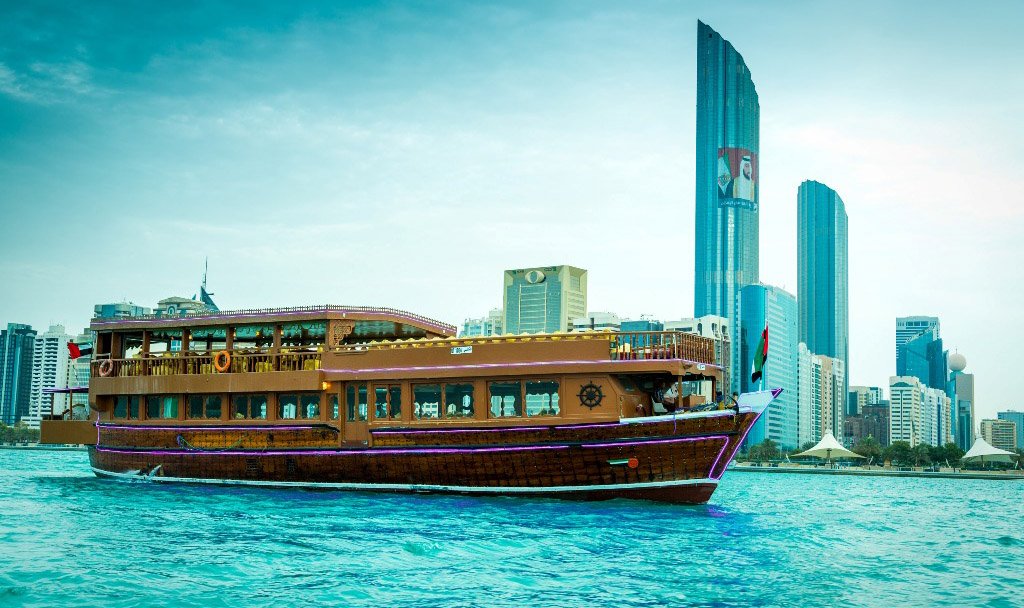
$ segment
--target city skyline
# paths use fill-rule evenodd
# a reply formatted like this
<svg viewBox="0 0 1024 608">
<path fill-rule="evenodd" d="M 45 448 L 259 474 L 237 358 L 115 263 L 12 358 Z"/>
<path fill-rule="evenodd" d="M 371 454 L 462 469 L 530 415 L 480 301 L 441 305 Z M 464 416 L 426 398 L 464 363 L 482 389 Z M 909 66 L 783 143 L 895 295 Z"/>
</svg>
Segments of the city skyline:
<svg viewBox="0 0 1024 608">
<path fill-rule="evenodd" d="M 627 9 L 608 3 L 577 11 L 533 5 L 515 9 L 456 8 L 424 16 L 411 7 L 332 12 L 279 8 L 240 16 L 216 7 L 141 20 L 124 12 L 43 19 L 42 10 L 6 14 L 0 26 L 13 45 L 0 53 L 0 201 L 5 220 L 0 259 L 0 322 L 28 323 L 38 329 L 61 322 L 73 333 L 85 324 L 93 303 L 127 299 L 149 307 L 165 296 L 196 293 L 203 256 L 211 256 L 211 281 L 222 309 L 327 302 L 397 306 L 457 323 L 497 304 L 497 270 L 558 263 L 589 269 L 591 307 L 635 317 L 647 312 L 665 320 L 691 316 L 694 156 L 695 23 L 700 18 L 736 45 L 756 78 L 761 108 L 760 158 L 767 170 L 761 191 L 761 282 L 796 290 L 794 189 L 805 179 L 822 180 L 843 194 L 850 220 L 850 384 L 882 385 L 892 373 L 892 322 L 896 316 L 933 315 L 942 319 L 944 344 L 966 355 L 977 382 L 978 419 L 1019 405 L 1006 365 L 1015 352 L 1015 332 L 983 333 L 975 321 L 1000 303 L 1019 300 L 1023 270 L 1005 260 L 1022 259 L 1021 177 L 991 178 L 991 159 L 1017 166 L 1021 126 L 1012 101 L 1024 80 L 1012 61 L 1022 46 L 1012 35 L 1013 3 L 983 14 L 952 3 L 927 15 L 882 3 L 824 9 L 805 4 L 687 8 L 659 4 Z M 132 35 L 117 29 L 129 21 L 149 22 Z M 628 222 L 650 243 L 626 241 Z M 621 285 L 647 285 L 640 299 Z"/>
</svg>

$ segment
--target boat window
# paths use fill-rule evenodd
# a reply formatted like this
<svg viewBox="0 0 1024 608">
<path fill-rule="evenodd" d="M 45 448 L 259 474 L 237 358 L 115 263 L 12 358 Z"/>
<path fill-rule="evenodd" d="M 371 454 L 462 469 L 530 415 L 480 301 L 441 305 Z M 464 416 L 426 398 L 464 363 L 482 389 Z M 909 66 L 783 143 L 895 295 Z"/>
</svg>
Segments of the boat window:
<svg viewBox="0 0 1024 608">
<path fill-rule="evenodd" d="M 128 397 L 128 418 L 131 419 L 136 419 L 136 420 L 140 418 L 140 411 L 141 397 L 134 395 Z"/>
<path fill-rule="evenodd" d="M 149 353 L 155 353 L 176 352 L 181 350 L 182 330 L 178 329 L 155 329 L 150 332 L 150 338 Z"/>
<path fill-rule="evenodd" d="M 462 418 L 473 417 L 474 412 L 473 403 L 473 390 L 474 388 L 472 384 L 453 384 L 444 385 L 445 418 Z"/>
<path fill-rule="evenodd" d="M 226 338 L 227 328 L 223 327 L 198 327 L 191 330 L 190 335 L 190 344 L 189 349 L 194 352 L 202 352 L 217 351 L 226 349 Z"/>
<path fill-rule="evenodd" d="M 118 419 L 122 419 L 127 418 L 129 396 L 117 396 L 115 399 L 113 414 L 113 418 Z"/>
<path fill-rule="evenodd" d="M 517 381 L 515 382 L 493 382 L 489 383 L 490 406 L 490 412 L 492 417 L 515 417 L 522 416 L 522 383 Z"/>
<path fill-rule="evenodd" d="M 267 415 L 267 396 L 263 394 L 239 394 L 233 396 L 232 400 L 231 415 L 232 419 L 266 419 Z"/>
<path fill-rule="evenodd" d="M 282 394 L 278 396 L 278 419 L 294 419 L 298 417 L 298 396 L 295 394 Z"/>
<path fill-rule="evenodd" d="M 143 343 L 143 333 L 139 331 L 135 332 L 121 333 L 123 359 L 136 358 L 141 356 Z"/>
<path fill-rule="evenodd" d="M 146 397 L 146 410 L 147 419 L 178 419 L 178 397 L 173 395 L 150 395 Z"/>
<path fill-rule="evenodd" d="M 413 414 L 416 419 L 434 419 L 439 418 L 440 414 L 441 394 L 441 385 L 437 384 L 420 384 L 413 387 L 414 395 L 414 403 Z"/>
<path fill-rule="evenodd" d="M 316 419 L 320 418 L 320 393 L 300 394 L 299 413 L 299 417 L 307 419 Z"/>
<path fill-rule="evenodd" d="M 339 417 L 339 398 L 337 394 L 331 394 L 330 397 L 330 420 L 337 420 Z"/>
<path fill-rule="evenodd" d="M 190 395 L 188 398 L 188 418 L 199 419 L 205 418 L 210 419 L 219 419 L 221 416 L 221 395 Z"/>
<path fill-rule="evenodd" d="M 315 322 L 303 322 L 285 323 L 281 326 L 283 346 L 319 346 L 325 343 L 327 323 L 323 321 Z"/>
<path fill-rule="evenodd" d="M 391 385 L 389 386 L 374 386 L 375 402 L 375 419 L 401 419 L 401 389 L 400 385 Z"/>
<path fill-rule="evenodd" d="M 559 382 L 551 380 L 543 381 L 526 381 L 526 408 L 527 416 L 553 416 L 559 414 Z"/>
<path fill-rule="evenodd" d="M 273 326 L 267 325 L 244 325 L 234 328 L 233 350 L 239 351 L 268 348 L 273 346 L 274 338 L 274 330 Z"/>
<path fill-rule="evenodd" d="M 348 384 L 346 388 L 346 397 L 347 421 L 366 421 L 368 414 L 368 397 L 367 386 L 364 382 L 360 384 Z"/>
</svg>

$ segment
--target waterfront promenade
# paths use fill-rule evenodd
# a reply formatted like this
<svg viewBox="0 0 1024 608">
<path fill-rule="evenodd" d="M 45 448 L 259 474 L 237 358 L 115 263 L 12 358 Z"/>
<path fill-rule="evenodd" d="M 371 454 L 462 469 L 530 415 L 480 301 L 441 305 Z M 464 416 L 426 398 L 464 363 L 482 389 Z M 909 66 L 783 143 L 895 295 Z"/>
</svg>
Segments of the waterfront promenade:
<svg viewBox="0 0 1024 608">
<path fill-rule="evenodd" d="M 980 479 L 1018 481 L 1024 481 L 1024 471 L 990 471 L 943 468 L 936 471 L 914 468 L 896 469 L 892 468 L 859 466 L 832 468 L 825 466 L 817 466 L 794 464 L 780 464 L 776 466 L 761 466 L 744 463 L 738 463 L 729 469 L 729 472 L 750 473 L 785 474 L 858 476 L 879 477 L 901 477 L 947 479 Z"/>
</svg>

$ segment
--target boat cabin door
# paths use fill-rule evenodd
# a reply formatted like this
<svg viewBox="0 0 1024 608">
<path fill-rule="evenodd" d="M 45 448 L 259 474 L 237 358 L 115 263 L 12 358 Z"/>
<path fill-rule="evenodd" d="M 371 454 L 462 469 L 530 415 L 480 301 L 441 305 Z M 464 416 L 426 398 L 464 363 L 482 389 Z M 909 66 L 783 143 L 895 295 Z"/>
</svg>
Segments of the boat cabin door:
<svg viewBox="0 0 1024 608">
<path fill-rule="evenodd" d="M 349 444 L 367 444 L 369 436 L 368 423 L 368 385 L 364 382 L 350 382 L 345 384 L 344 397 L 344 419 L 343 423 L 344 443 Z"/>
</svg>

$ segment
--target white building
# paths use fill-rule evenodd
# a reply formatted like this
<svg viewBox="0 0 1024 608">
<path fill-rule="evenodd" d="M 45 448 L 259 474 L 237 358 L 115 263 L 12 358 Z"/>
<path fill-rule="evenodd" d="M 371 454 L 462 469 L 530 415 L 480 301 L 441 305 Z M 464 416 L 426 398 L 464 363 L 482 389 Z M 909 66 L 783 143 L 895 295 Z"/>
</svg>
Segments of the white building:
<svg viewBox="0 0 1024 608">
<path fill-rule="evenodd" d="M 674 331 L 696 335 L 715 340 L 716 360 L 720 362 L 728 369 L 727 355 L 731 340 L 728 322 L 727 318 L 715 315 L 705 315 L 697 318 L 685 318 L 674 321 L 665 321 L 663 331 Z M 715 399 L 710 382 L 695 383 L 700 386 L 694 389 L 691 393 L 703 395 L 706 401 L 710 402 Z M 723 392 L 727 389 L 720 388 Z"/>
<path fill-rule="evenodd" d="M 86 355 L 74 360 L 69 360 L 67 371 L 66 387 L 77 387 L 88 386 L 90 377 L 90 364 L 92 359 L 90 355 Z M 75 418 L 82 419 L 89 418 L 88 393 L 79 393 L 71 396 L 72 413 Z M 74 343 L 80 346 L 93 345 L 94 341 L 93 333 L 87 328 L 82 333 L 72 339 Z"/>
<path fill-rule="evenodd" d="M 1015 422 L 1010 420 L 996 419 L 982 419 L 980 425 L 981 437 L 992 446 L 1003 450 L 1012 451 L 1016 450 L 1018 446 L 1016 440 L 1017 431 Z"/>
<path fill-rule="evenodd" d="M 933 446 L 940 446 L 953 441 L 951 429 L 951 415 L 950 398 L 941 390 L 925 386 L 922 398 L 922 404 L 921 441 Z"/>
<path fill-rule="evenodd" d="M 620 329 L 622 320 L 617 314 L 610 312 L 590 312 L 584 317 L 578 317 L 573 320 L 573 331 L 600 331 L 604 330 L 617 331 Z"/>
<path fill-rule="evenodd" d="M 500 308 L 495 308 L 490 310 L 486 317 L 465 319 L 460 337 L 470 337 L 503 335 L 503 310 Z"/>
<path fill-rule="evenodd" d="M 798 416 L 798 443 L 802 445 L 809 441 L 818 442 L 825 433 L 831 433 L 841 441 L 846 397 L 843 393 L 845 384 L 845 372 L 842 359 L 811 353 L 805 343 L 798 343 L 797 371 L 798 377 Z"/>
<path fill-rule="evenodd" d="M 912 447 L 922 443 L 922 417 L 925 407 L 924 400 L 925 386 L 915 376 L 892 376 L 889 383 L 890 395 L 890 443 L 901 441 L 908 442 Z"/>
<path fill-rule="evenodd" d="M 44 333 L 36 336 L 34 346 L 29 408 L 29 415 L 23 419 L 29 427 L 39 428 L 42 417 L 51 414 L 51 396 L 43 394 L 43 388 L 63 388 L 67 386 L 69 354 L 67 344 L 70 340 L 70 336 L 66 334 L 63 325 L 53 325 Z M 54 395 L 52 405 L 52 410 L 58 413 L 63 412 L 68 406 L 68 395 Z"/>
</svg>

